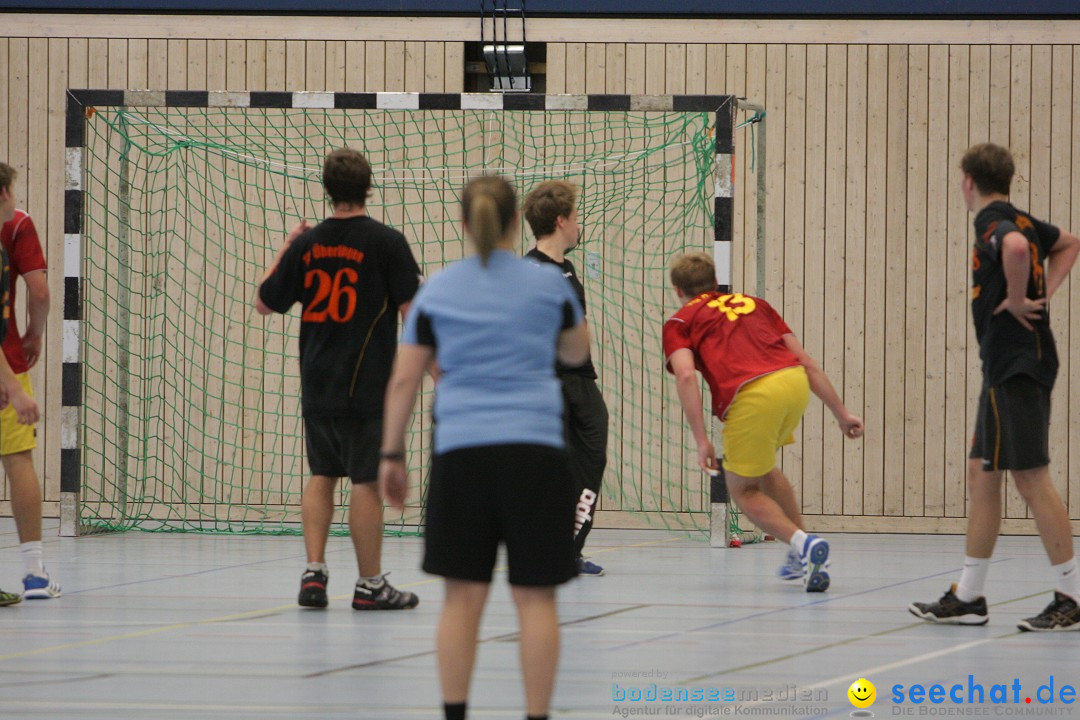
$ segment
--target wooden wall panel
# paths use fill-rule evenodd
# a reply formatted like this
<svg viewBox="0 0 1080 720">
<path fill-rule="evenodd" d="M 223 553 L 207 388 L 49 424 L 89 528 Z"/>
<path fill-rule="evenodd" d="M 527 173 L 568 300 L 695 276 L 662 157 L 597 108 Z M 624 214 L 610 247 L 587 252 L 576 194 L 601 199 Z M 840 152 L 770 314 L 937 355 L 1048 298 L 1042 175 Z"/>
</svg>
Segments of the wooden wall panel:
<svg viewBox="0 0 1080 720">
<path fill-rule="evenodd" d="M 765 296 L 786 318 L 853 409 L 865 417 L 868 435 L 860 443 L 842 440 L 829 413 L 813 398 L 796 444 L 780 454 L 810 525 L 832 530 L 875 528 L 872 518 L 912 519 L 912 528 L 959 532 L 966 509 L 966 451 L 981 377 L 968 308 L 970 221 L 957 188 L 959 156 L 970 143 L 989 140 L 1010 145 L 1018 162 L 1014 201 L 1065 227 L 1080 227 L 1080 204 L 1071 200 L 1080 177 L 1080 56 L 1059 25 L 1002 24 L 1002 41 L 979 45 L 996 34 L 936 24 L 908 33 L 917 23 L 874 24 L 863 43 L 842 23 L 834 31 L 813 22 L 743 28 L 728 45 L 693 35 L 643 35 L 630 23 L 620 39 L 609 28 L 591 37 L 547 19 L 535 39 L 547 41 L 548 92 L 733 93 L 767 106 Z M 68 87 L 93 87 L 457 92 L 464 86 L 464 44 L 417 25 L 415 36 L 388 24 L 367 35 L 298 34 L 287 40 L 253 27 L 252 32 L 163 34 L 135 24 L 128 38 L 98 23 L 99 33 L 24 33 L 22 19 L 12 17 L 12 35 L 0 39 L 0 154 L 21 172 L 16 190 L 45 240 L 54 295 L 45 353 L 32 377 L 46 415 L 35 456 L 51 515 L 58 499 L 64 94 Z M 658 391 L 647 414 L 634 396 L 613 417 L 613 455 L 638 477 L 644 463 L 657 473 L 653 485 L 627 486 L 613 463 L 601 523 L 630 522 L 615 510 L 645 499 L 656 511 L 686 507 L 700 481 L 689 456 L 681 478 L 676 469 L 688 437 L 669 407 L 674 397 L 649 353 L 625 359 L 604 347 L 600 372 L 630 373 L 636 387 Z M 1062 361 L 1052 423 L 1052 476 L 1074 519 L 1080 518 L 1080 371 L 1080 313 L 1070 311 L 1080 280 L 1072 279 L 1055 298 L 1053 320 Z M 747 128 L 737 136 L 734 283 L 757 293 L 757 232 L 755 174 Z M 181 439 L 210 455 L 187 478 L 224 471 L 230 460 L 205 428 L 175 425 L 156 451 L 164 462 L 185 464 Z M 223 370 L 204 358 L 207 336 L 188 349 L 187 381 L 210 391 Z M 281 477 L 296 470 L 291 464 L 263 468 L 258 450 L 243 455 L 261 486 L 281 496 Z M 1005 510 L 1014 531 L 1031 532 L 1030 515 L 1014 490 L 1008 491 Z M 241 442 L 280 448 L 282 425 L 245 431 Z M 598 249 L 606 268 L 640 250 L 631 245 Z M 286 351 L 292 343 L 268 325 L 265 340 Z M 244 398 L 241 419 L 259 416 L 256 398 Z M 642 287 L 642 278 L 615 277 L 619 291 Z M 596 304 L 606 317 L 618 312 L 607 296 Z M 7 488 L 0 496 L 0 513 L 9 511 Z M 239 258 L 245 266 L 265 259 Z M 651 416 L 657 427 L 640 427 Z"/>
<path fill-rule="evenodd" d="M 925 381 L 922 411 L 925 415 L 922 447 L 915 450 L 922 453 L 923 479 L 923 515 L 942 516 L 944 512 L 946 454 L 962 453 L 962 439 L 952 446 L 945 442 L 946 415 L 947 267 L 946 259 L 948 248 L 940 242 L 943 230 L 948 226 L 948 190 L 954 179 L 946 163 L 935 162 L 935 158 L 949 157 L 949 47 L 933 46 L 928 50 L 926 168 L 926 216 L 920 220 L 925 261 L 926 296 L 925 349 Z M 918 466 L 918 458 L 912 461 Z"/>
<path fill-rule="evenodd" d="M 925 472 L 906 472 L 907 468 L 923 467 L 926 423 L 925 393 L 927 368 L 926 355 L 926 332 L 932 313 L 929 307 L 926 254 L 928 239 L 926 228 L 927 176 L 929 52 L 927 46 L 912 46 L 909 50 L 907 86 L 907 135 L 906 190 L 907 212 L 905 218 L 906 251 L 905 286 L 900 292 L 905 302 L 904 325 L 904 403 L 902 433 L 904 439 L 903 468 L 903 515 L 923 515 Z"/>
<path fill-rule="evenodd" d="M 887 435 L 884 400 L 888 392 L 895 392 L 895 387 L 886 385 L 884 369 L 881 359 L 885 356 L 886 267 L 887 263 L 885 207 L 887 193 L 888 163 L 886 133 L 890 111 L 888 94 L 889 60 L 887 46 L 875 45 L 868 48 L 867 66 L 868 83 L 866 134 L 867 138 L 865 228 L 865 278 L 866 298 L 864 322 L 864 400 L 862 409 L 866 436 L 871 439 L 862 441 L 865 449 L 862 493 L 863 515 L 883 515 L 883 484 Z"/>
<path fill-rule="evenodd" d="M 836 250 L 829 240 L 826 207 L 826 113 L 812 111 L 814 106 L 827 99 L 827 46 L 814 45 L 806 47 L 806 60 L 804 160 L 803 267 L 801 309 L 803 320 L 801 335 L 809 354 L 825 363 L 824 301 L 825 297 L 825 258 Z M 824 469 L 822 453 L 824 443 L 823 426 L 823 407 L 816 401 L 807 408 L 802 425 L 803 511 L 813 514 L 823 513 L 823 489 Z"/>
<path fill-rule="evenodd" d="M 806 135 L 806 57 L 807 49 L 805 45 L 792 45 L 782 49 L 786 59 L 785 107 L 786 123 L 780 127 L 786 136 L 784 152 L 776 158 L 782 162 L 785 227 L 782 243 L 782 291 L 775 296 L 772 303 L 786 320 L 793 331 L 805 343 L 808 339 L 804 331 L 803 303 L 805 288 L 803 273 L 805 242 L 791 243 L 786 241 L 791 235 L 805 236 Z M 804 482 L 803 458 L 807 448 L 801 440 L 807 428 L 805 422 L 795 433 L 796 442 L 782 449 L 784 471 L 795 485 L 797 497 L 803 510 L 807 512 L 819 512 L 820 490 L 812 485 Z"/>
<path fill-rule="evenodd" d="M 962 517 L 966 515 L 965 487 L 967 468 L 966 454 L 962 450 L 969 437 L 968 394 L 967 380 L 969 368 L 968 339 L 972 334 L 969 305 L 970 285 L 968 278 L 970 255 L 968 243 L 952 240 L 945 243 L 946 267 L 945 383 L 942 397 L 945 407 L 944 452 L 944 516 L 949 517 Z M 959 157 L 968 146 L 970 92 L 973 76 L 971 70 L 979 55 L 966 46 L 950 46 L 949 51 L 948 127 L 948 159 Z M 943 170 L 947 178 L 947 222 L 943 227 L 946 239 L 968 237 L 970 220 L 958 186 L 956 162 L 946 163 Z"/>
<path fill-rule="evenodd" d="M 823 169 L 824 194 L 822 231 L 824 235 L 822 273 L 816 282 L 821 296 L 822 330 L 821 361 L 824 371 L 832 377 L 835 385 L 843 391 L 845 374 L 845 273 L 847 242 L 847 217 L 846 174 L 848 119 L 847 95 L 848 67 L 848 47 L 839 45 L 827 47 L 826 106 L 833 109 L 826 116 L 822 136 L 826 145 Z M 830 412 L 823 407 L 819 410 L 823 449 L 821 464 L 823 514 L 842 514 L 844 510 L 844 439 Z"/>
<path fill-rule="evenodd" d="M 877 295 L 876 290 L 868 285 L 866 276 L 869 230 L 867 219 L 868 171 L 868 88 L 867 84 L 868 52 L 865 46 L 847 47 L 846 150 L 842 172 L 844 180 L 845 263 L 844 267 L 843 306 L 844 349 L 842 382 L 836 386 L 854 412 L 863 412 L 864 422 L 869 422 L 865 409 L 866 384 L 864 379 L 867 307 Z M 863 512 L 865 442 L 844 442 L 842 514 L 857 515 Z"/>
</svg>

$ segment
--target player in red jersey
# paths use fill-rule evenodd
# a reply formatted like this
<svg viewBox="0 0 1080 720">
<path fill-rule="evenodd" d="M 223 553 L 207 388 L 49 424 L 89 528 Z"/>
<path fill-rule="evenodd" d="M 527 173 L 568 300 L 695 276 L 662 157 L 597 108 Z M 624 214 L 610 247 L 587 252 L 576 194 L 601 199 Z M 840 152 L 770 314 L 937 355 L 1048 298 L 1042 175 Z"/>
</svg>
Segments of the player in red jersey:
<svg viewBox="0 0 1080 720">
<path fill-rule="evenodd" d="M 723 421 L 723 465 L 730 496 L 756 525 L 790 545 L 787 561 L 780 571 L 781 579 L 803 579 L 808 593 L 827 590 L 831 578 L 825 570 L 830 548 L 826 540 L 806 533 L 793 489 L 776 464 L 776 452 L 781 446 L 794 442 L 793 432 L 801 420 L 811 390 L 830 408 L 846 437 L 857 438 L 863 434 L 863 421 L 847 409 L 823 371 L 807 353 L 780 315 L 762 298 L 715 292 L 715 265 L 706 253 L 688 253 L 675 259 L 670 277 L 683 307 L 664 324 L 663 345 L 668 370 L 676 376 L 679 398 L 695 438 L 699 465 L 709 473 L 717 472 L 715 449 L 707 433 L 697 372 L 701 371 L 711 390 L 714 414 Z"/>
<path fill-rule="evenodd" d="M 0 240 L 6 261 L 4 265 L 5 282 L 3 296 L 4 331 L 0 367 L 0 385 L 7 400 L 0 412 L 0 459 L 11 486 L 12 510 L 15 517 L 23 563 L 23 599 L 46 599 L 61 596 L 61 588 L 44 568 L 41 534 L 42 497 L 40 481 L 34 467 L 32 452 L 37 446 L 35 425 L 39 418 L 39 410 L 34 398 L 28 371 L 37 361 L 41 353 L 43 332 L 49 306 L 49 291 L 46 275 L 47 266 L 35 227 L 28 214 L 14 207 L 13 185 L 16 173 L 9 165 L 0 163 Z M 17 323 L 15 287 L 20 276 L 26 288 L 29 323 L 21 335 Z"/>
</svg>

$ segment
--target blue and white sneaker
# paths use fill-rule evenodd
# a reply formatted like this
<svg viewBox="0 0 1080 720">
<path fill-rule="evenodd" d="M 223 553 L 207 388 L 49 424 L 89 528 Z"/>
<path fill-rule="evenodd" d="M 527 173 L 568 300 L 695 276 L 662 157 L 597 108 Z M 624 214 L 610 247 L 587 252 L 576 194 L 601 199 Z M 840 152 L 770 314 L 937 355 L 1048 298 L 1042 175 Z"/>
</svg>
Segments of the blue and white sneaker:
<svg viewBox="0 0 1080 720">
<path fill-rule="evenodd" d="M 582 557 L 579 557 L 577 563 L 578 571 L 579 575 L 588 576 L 603 576 L 605 573 L 603 567 Z"/>
<path fill-rule="evenodd" d="M 829 555 L 829 545 L 825 540 L 815 535 L 808 535 L 800 557 L 800 563 L 804 571 L 804 584 L 807 592 L 824 592 L 830 586 L 830 576 L 825 570 Z"/>
<path fill-rule="evenodd" d="M 62 593 L 61 588 L 58 583 L 51 579 L 46 571 L 43 575 L 28 574 L 23 579 L 24 590 L 23 595 L 23 599 L 47 599 L 59 597 Z"/>
<path fill-rule="evenodd" d="M 787 557 L 785 562 L 779 569 L 777 574 L 781 580 L 795 580 L 802 579 L 805 574 L 805 570 L 800 555 L 793 550 L 789 548 L 787 553 Z"/>
</svg>

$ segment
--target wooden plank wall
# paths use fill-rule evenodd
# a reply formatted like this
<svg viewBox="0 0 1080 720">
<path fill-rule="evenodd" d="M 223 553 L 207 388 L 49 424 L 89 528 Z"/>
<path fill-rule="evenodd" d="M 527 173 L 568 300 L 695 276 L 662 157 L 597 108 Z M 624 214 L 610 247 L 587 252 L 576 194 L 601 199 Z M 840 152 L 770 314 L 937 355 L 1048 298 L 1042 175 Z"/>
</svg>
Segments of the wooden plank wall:
<svg viewBox="0 0 1080 720">
<path fill-rule="evenodd" d="M 594 25 L 596 42 L 581 42 L 581 23 L 548 19 L 529 40 L 546 41 L 548 92 L 735 93 L 767 106 L 765 295 L 783 314 L 868 426 L 863 442 L 844 441 L 820 403 L 812 401 L 795 445 L 781 454 L 811 527 L 822 530 L 963 532 L 965 511 L 964 469 L 979 374 L 967 303 L 970 221 L 957 189 L 959 156 L 969 144 L 990 139 L 1013 147 L 1018 169 L 1014 200 L 1035 214 L 1074 229 L 1080 225 L 1080 203 L 1072 201 L 1080 167 L 1080 47 L 1064 37 L 1067 27 L 1026 23 L 987 26 L 907 23 L 873 24 L 865 32 L 845 23 L 834 30 L 811 21 L 774 26 L 758 21 L 717 25 L 716 40 L 691 31 L 680 43 L 663 29 L 648 43 L 630 21 Z M 21 171 L 16 191 L 46 240 L 53 300 L 47 347 L 32 377 L 46 414 L 36 455 L 50 515 L 57 513 L 59 469 L 60 361 L 64 91 L 70 87 L 395 91 L 461 91 L 464 81 L 464 45 L 436 20 L 380 25 L 367 39 L 275 39 L 262 29 L 245 37 L 242 19 L 178 21 L 192 37 L 154 31 L 153 19 L 131 18 L 122 30 L 96 17 L 85 31 L 54 18 L 36 25 L 19 16 L 23 31 L 0 39 L 0 156 Z M 1052 473 L 1075 522 L 1080 516 L 1080 383 L 1080 313 L 1069 310 L 1080 288 L 1076 279 L 1061 289 L 1052 311 L 1063 365 L 1054 399 Z M 748 129 L 738 137 L 735 286 L 748 292 L 756 291 L 755 172 Z M 1031 533 L 1035 527 L 1015 492 L 1007 498 L 1005 531 Z M 674 500 L 670 488 L 625 488 L 614 462 L 607 481 L 616 500 L 647 489 L 665 505 Z M 636 520 L 610 508 L 598 518 L 602 525 L 634 524 Z M 667 404 L 675 398 L 658 371 L 649 381 Z M 4 486 L 0 514 L 11 512 Z M 669 422 L 663 432 L 682 433 Z"/>
</svg>

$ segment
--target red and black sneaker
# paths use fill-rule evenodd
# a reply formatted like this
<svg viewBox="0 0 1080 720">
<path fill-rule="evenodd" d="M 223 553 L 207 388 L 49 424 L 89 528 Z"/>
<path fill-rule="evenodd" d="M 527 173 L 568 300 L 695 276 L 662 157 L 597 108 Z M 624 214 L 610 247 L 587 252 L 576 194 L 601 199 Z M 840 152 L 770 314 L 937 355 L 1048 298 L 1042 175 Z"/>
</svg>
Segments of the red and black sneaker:
<svg viewBox="0 0 1080 720">
<path fill-rule="evenodd" d="M 298 605 L 305 607 L 325 608 L 328 604 L 327 589 L 328 575 L 320 571 L 308 569 L 303 573 L 301 581 L 301 587 L 298 599 Z"/>
<path fill-rule="evenodd" d="M 408 609 L 416 607 L 419 601 L 418 597 L 413 593 L 396 589 L 382 575 L 380 585 L 370 585 L 362 580 L 356 583 L 352 605 L 354 610 L 385 610 Z"/>
</svg>

